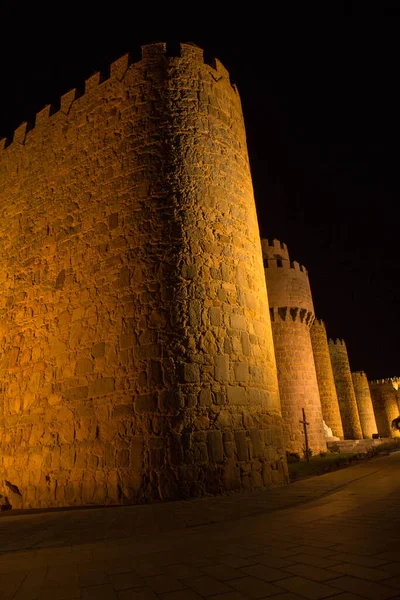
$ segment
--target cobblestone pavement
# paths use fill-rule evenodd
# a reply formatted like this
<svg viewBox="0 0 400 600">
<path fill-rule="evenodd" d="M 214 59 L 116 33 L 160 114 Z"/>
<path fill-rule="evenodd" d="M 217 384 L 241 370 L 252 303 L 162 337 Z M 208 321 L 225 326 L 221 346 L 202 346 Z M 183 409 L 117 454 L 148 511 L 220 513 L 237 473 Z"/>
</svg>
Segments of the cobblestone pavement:
<svg viewBox="0 0 400 600">
<path fill-rule="evenodd" d="M 303 480 L 281 489 L 149 506 L 85 509 L 1 516 L 0 521 L 0 600 L 199 600 L 203 598 L 214 600 L 274 599 L 279 600 L 323 599 L 350 600 L 365 598 L 373 600 L 400 599 L 400 452 L 389 456 L 375 459 L 341 471 Z"/>
</svg>

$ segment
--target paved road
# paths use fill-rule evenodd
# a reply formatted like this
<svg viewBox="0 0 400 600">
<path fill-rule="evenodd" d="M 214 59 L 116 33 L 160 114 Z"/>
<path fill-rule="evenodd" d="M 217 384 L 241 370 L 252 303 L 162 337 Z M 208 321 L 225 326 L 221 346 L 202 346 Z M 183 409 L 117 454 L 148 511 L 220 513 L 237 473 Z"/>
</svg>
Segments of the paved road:
<svg viewBox="0 0 400 600">
<path fill-rule="evenodd" d="M 318 599 L 353 600 L 364 598 L 373 600 L 400 599 L 400 452 L 387 457 L 377 458 L 341 471 L 307 479 L 277 490 L 238 494 L 230 496 L 148 506 L 92 509 L 1 516 L 0 521 L 0 600 L 201 600 L 239 600 L 258 599 L 291 600 Z"/>
</svg>

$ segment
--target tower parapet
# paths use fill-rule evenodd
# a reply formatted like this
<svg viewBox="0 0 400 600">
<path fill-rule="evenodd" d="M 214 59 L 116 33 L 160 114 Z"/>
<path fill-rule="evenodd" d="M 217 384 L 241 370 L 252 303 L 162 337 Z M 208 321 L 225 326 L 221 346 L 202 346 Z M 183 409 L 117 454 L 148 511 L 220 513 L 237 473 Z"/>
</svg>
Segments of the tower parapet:
<svg viewBox="0 0 400 600">
<path fill-rule="evenodd" d="M 311 339 L 315 363 L 317 377 L 322 409 L 323 418 L 327 426 L 331 429 L 334 436 L 343 439 L 344 435 L 339 405 L 330 356 L 327 335 L 325 325 L 323 321 L 319 319 L 315 319 L 311 328 Z"/>
<path fill-rule="evenodd" d="M 362 439 L 363 435 L 358 410 L 356 397 L 353 384 L 346 345 L 343 339 L 338 339 L 334 340 L 329 339 L 329 349 L 335 383 L 339 404 L 344 435 L 344 439 Z"/>
<path fill-rule="evenodd" d="M 397 377 L 389 378 L 370 381 L 370 387 L 373 407 L 375 415 L 378 433 L 385 437 L 400 437 L 400 432 L 391 429 L 391 425 L 392 421 L 399 416 L 400 412 L 399 399 L 399 389 L 400 379 Z"/>
<path fill-rule="evenodd" d="M 314 310 L 307 270 L 296 262 L 291 262 L 287 246 L 279 241 L 261 240 L 271 317 L 284 428 L 288 451 L 301 452 L 304 445 L 304 433 L 302 423 L 302 407 L 306 412 L 310 446 L 315 453 L 326 449 L 326 445 L 319 392 L 310 335 L 310 328 L 314 319 Z"/>
<path fill-rule="evenodd" d="M 363 437 L 370 439 L 374 433 L 378 433 L 376 421 L 371 397 L 371 393 L 367 377 L 364 371 L 359 371 L 357 372 L 352 372 L 352 377 L 357 403 L 359 416 L 363 434 Z"/>
<path fill-rule="evenodd" d="M 143 46 L 142 59 L 133 65 L 127 56 L 112 64 L 108 78 L 96 73 L 87 80 L 83 96 L 73 91 L 63 96 L 60 110 L 43 109 L 31 130 L 25 123 L 18 129 L 11 144 L 0 150 L 0 284 L 0 357 L 0 481 L 6 480 L 21 490 L 14 506 L 41 507 L 81 504 L 134 503 L 186 497 L 239 489 L 283 484 L 287 476 L 278 384 L 259 234 L 240 99 L 222 63 L 205 64 L 202 49 L 183 43 L 175 56 L 170 56 L 164 43 Z"/>
</svg>

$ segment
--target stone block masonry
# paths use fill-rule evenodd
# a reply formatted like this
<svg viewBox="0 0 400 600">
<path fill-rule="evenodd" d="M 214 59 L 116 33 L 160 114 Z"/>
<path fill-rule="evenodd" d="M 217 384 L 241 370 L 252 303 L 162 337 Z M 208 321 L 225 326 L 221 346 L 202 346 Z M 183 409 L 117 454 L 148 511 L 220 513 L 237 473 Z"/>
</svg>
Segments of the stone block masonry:
<svg viewBox="0 0 400 600">
<path fill-rule="evenodd" d="M 313 352 L 321 402 L 323 418 L 327 426 L 332 429 L 333 435 L 342 439 L 344 438 L 343 429 L 338 400 L 334 379 L 331 362 L 325 325 L 322 320 L 315 319 L 310 331 Z"/>
<path fill-rule="evenodd" d="M 205 65 L 200 48 L 182 43 L 178 56 L 167 56 L 165 43 L 144 46 L 142 60 L 133 65 L 126 56 L 113 63 L 108 80 L 95 73 L 86 83 L 84 96 L 72 91 L 61 98 L 61 109 L 55 113 L 48 107 L 37 115 L 35 128 L 19 127 L 11 144 L 0 145 L 0 360 L 0 491 L 16 507 L 43 507 L 88 504 L 134 503 L 173 499 L 245 488 L 281 485 L 287 478 L 278 384 L 261 250 L 240 99 L 220 61 Z"/>
<path fill-rule="evenodd" d="M 287 246 L 277 240 L 270 241 L 263 239 L 262 246 L 268 294 L 271 310 L 272 329 L 275 349 L 284 428 L 287 450 L 301 454 L 305 443 L 302 421 L 302 408 L 305 409 L 308 426 L 309 445 L 314 454 L 321 451 L 326 451 L 326 446 L 321 405 L 310 333 L 310 328 L 314 319 L 314 310 L 307 270 L 296 262 L 290 262 Z"/>
<path fill-rule="evenodd" d="M 329 349 L 336 388 L 344 433 L 344 439 L 362 439 L 363 435 L 358 410 L 356 397 L 354 389 L 346 346 L 344 341 L 339 339 L 335 340 L 329 339 Z"/>
<path fill-rule="evenodd" d="M 363 438 L 371 439 L 373 434 L 378 432 L 373 406 L 372 402 L 370 389 L 367 377 L 364 371 L 360 371 L 358 372 L 352 372 L 352 377 L 357 403 L 359 416 L 363 434 Z"/>
<path fill-rule="evenodd" d="M 392 429 L 391 426 L 392 421 L 400 415 L 398 389 L 400 380 L 397 378 L 389 378 L 387 379 L 376 380 L 370 382 L 370 389 L 378 433 L 384 437 L 400 437 L 400 432 Z"/>
</svg>

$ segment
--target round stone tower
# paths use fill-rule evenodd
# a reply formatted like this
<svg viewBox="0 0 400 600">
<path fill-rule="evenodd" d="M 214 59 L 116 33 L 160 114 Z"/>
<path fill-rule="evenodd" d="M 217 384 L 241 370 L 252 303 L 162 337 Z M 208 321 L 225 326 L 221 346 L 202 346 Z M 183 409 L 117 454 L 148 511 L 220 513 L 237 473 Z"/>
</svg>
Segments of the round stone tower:
<svg viewBox="0 0 400 600">
<path fill-rule="evenodd" d="M 333 435 L 343 440 L 344 435 L 338 400 L 332 368 L 325 325 L 323 321 L 319 319 L 315 319 L 311 329 L 311 339 L 315 363 L 317 377 L 322 409 L 323 418 L 327 426 L 332 429 Z"/>
<path fill-rule="evenodd" d="M 329 339 L 329 348 L 336 389 L 338 397 L 344 435 L 344 439 L 362 439 L 363 436 L 353 384 L 347 350 L 344 340 L 336 339 L 336 341 Z"/>
<path fill-rule="evenodd" d="M 261 248 L 240 98 L 221 62 L 204 63 L 202 49 L 185 43 L 176 50 L 157 43 L 143 47 L 142 60 L 132 65 L 127 55 L 112 64 L 109 78 L 96 74 L 87 81 L 83 96 L 74 90 L 62 97 L 58 113 L 47 107 L 37 115 L 34 129 L 19 127 L 11 143 L 0 143 L 0 279 L 2 290 L 0 305 L 0 481 L 13 484 L 0 489 L 14 507 L 24 507 L 145 502 L 283 484 L 287 474 L 277 376 Z"/>
<path fill-rule="evenodd" d="M 301 453 L 304 446 L 304 431 L 302 422 L 302 408 L 305 409 L 308 426 L 309 444 L 314 453 L 326 450 L 326 445 L 320 399 L 310 334 L 310 328 L 314 319 L 314 311 L 308 275 L 306 269 L 298 263 L 290 261 L 287 246 L 277 240 L 270 241 L 263 239 L 262 246 L 269 301 L 276 358 L 284 428 L 288 450 Z"/>
<path fill-rule="evenodd" d="M 366 374 L 362 371 L 352 372 L 352 379 L 357 402 L 359 416 L 363 434 L 363 438 L 371 439 L 373 434 L 378 432 L 375 416 L 372 403 L 370 388 Z"/>
<path fill-rule="evenodd" d="M 398 399 L 399 378 L 388 378 L 370 382 L 370 387 L 373 407 L 376 419 L 377 430 L 380 435 L 386 437 L 400 437 L 400 432 L 392 429 L 391 422 L 400 415 Z"/>
</svg>

